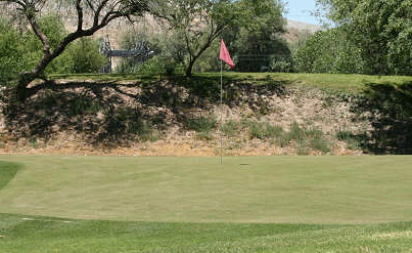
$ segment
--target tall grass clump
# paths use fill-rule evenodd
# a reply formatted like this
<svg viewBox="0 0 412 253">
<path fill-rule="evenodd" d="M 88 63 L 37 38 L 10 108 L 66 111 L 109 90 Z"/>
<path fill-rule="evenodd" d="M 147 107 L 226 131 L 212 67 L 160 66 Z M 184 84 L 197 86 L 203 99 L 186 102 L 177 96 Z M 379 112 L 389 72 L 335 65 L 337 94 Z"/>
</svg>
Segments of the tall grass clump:
<svg viewBox="0 0 412 253">
<path fill-rule="evenodd" d="M 221 128 L 221 130 L 226 136 L 230 137 L 234 137 L 237 133 L 239 131 L 240 125 L 239 123 L 233 120 L 230 120 L 224 124 L 223 125 Z"/>
<path fill-rule="evenodd" d="M 355 135 L 348 131 L 340 131 L 336 134 L 336 138 L 341 141 L 343 141 L 345 142 L 348 149 L 355 150 L 361 150 L 361 143 Z"/>
<path fill-rule="evenodd" d="M 279 126 L 273 126 L 267 123 L 266 124 L 262 124 L 255 122 L 248 122 L 247 124 L 250 129 L 250 135 L 252 139 L 254 138 L 264 140 L 271 140 L 275 139 L 277 144 L 283 148 L 291 145 L 296 143 L 297 153 L 300 155 L 308 155 L 310 152 L 310 150 L 315 150 L 320 151 L 323 153 L 329 153 L 331 150 L 331 144 L 325 137 L 322 131 L 314 129 L 305 129 L 296 122 L 293 123 L 289 131 L 285 131 Z"/>
<path fill-rule="evenodd" d="M 266 139 L 271 139 L 280 137 L 283 133 L 283 129 L 279 126 L 274 126 L 268 123 L 263 124 L 258 122 L 252 122 L 254 123 L 249 123 L 250 125 L 250 134 L 252 139 L 255 138 L 263 140 Z"/>
<path fill-rule="evenodd" d="M 212 116 L 204 117 L 206 116 L 201 116 L 199 117 L 191 117 L 184 120 L 185 127 L 189 130 L 191 130 L 202 133 L 209 132 L 216 129 L 217 124 L 217 120 L 213 117 Z"/>
</svg>

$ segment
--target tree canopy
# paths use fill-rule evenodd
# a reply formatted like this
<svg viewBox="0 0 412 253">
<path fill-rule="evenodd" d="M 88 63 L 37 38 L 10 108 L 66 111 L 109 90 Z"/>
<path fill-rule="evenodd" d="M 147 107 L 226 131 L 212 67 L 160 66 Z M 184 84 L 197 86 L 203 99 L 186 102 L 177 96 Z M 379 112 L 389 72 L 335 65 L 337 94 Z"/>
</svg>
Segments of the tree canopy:
<svg viewBox="0 0 412 253">
<path fill-rule="evenodd" d="M 237 70 L 241 71 L 258 72 L 265 68 L 268 70 L 275 70 L 279 71 L 281 69 L 273 69 L 277 63 L 283 61 L 287 64 L 291 62 L 291 53 L 286 43 L 280 36 L 285 33 L 286 20 L 283 16 L 284 10 L 284 2 L 275 0 L 241 0 L 239 3 L 239 9 L 242 10 L 238 25 L 233 33 L 233 37 L 234 42 L 232 47 L 238 61 Z"/>
<path fill-rule="evenodd" d="M 168 1 L 159 1 L 156 8 L 152 9 L 152 13 L 158 18 L 166 22 L 172 31 L 169 37 L 172 51 L 174 49 L 174 57 L 185 66 L 185 72 L 186 76 L 191 76 L 193 67 L 195 63 L 199 58 L 212 44 L 221 35 L 223 31 L 238 21 L 237 17 L 238 13 L 238 7 L 234 1 L 228 0 L 172 0 Z"/>
<path fill-rule="evenodd" d="M 77 21 L 76 30 L 66 35 L 54 45 L 54 41 L 42 26 L 38 23 L 38 12 L 50 1 L 46 0 L 0 0 L 0 3 L 14 7 L 23 14 L 28 21 L 32 30 L 38 39 L 42 44 L 42 56 L 34 68 L 21 74 L 20 82 L 17 88 L 20 98 L 25 99 L 29 94 L 27 87 L 29 83 L 41 75 L 52 61 L 64 52 L 67 46 L 74 41 L 80 38 L 90 36 L 107 25 L 114 20 L 123 17 L 129 18 L 133 15 L 139 15 L 150 9 L 148 0 L 97 0 L 93 1 L 85 0 L 64 0 L 64 2 L 76 10 L 77 16 Z M 91 24 L 85 22 L 86 18 L 92 20 Z"/>
<path fill-rule="evenodd" d="M 318 3 L 328 11 L 327 17 L 329 18 L 345 31 L 347 39 L 353 42 L 360 50 L 361 55 L 365 62 L 365 73 L 372 74 L 393 74 L 412 75 L 412 66 L 411 62 L 412 58 L 412 2 L 409 0 L 318 0 Z"/>
</svg>

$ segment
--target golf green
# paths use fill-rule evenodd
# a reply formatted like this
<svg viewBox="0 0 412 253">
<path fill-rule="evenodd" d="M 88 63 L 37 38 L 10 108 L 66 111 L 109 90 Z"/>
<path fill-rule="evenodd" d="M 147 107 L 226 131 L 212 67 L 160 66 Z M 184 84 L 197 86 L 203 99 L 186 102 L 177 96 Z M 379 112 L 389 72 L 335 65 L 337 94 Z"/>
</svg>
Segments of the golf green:
<svg viewBox="0 0 412 253">
<path fill-rule="evenodd" d="M 171 222 L 199 222 L 325 224 L 366 224 L 405 221 L 412 221 L 412 156 L 316 157 L 239 157 L 225 158 L 222 166 L 219 158 L 152 158 L 130 157 L 74 157 L 52 156 L 0 156 L 0 161 L 20 164 L 22 166 L 16 175 L 0 191 L 0 213 L 9 213 L 78 219 Z M 0 163 L 0 171 L 7 167 L 4 163 Z"/>
</svg>

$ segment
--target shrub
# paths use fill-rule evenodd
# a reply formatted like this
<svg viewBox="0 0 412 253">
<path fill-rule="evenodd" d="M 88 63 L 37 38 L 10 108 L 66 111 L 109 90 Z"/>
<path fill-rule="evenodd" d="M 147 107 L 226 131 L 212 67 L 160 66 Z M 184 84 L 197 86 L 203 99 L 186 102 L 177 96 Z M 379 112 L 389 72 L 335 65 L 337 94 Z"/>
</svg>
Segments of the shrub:
<svg viewBox="0 0 412 253">
<path fill-rule="evenodd" d="M 16 77 L 19 72 L 23 69 L 23 55 L 21 45 L 23 41 L 22 40 L 21 35 L 16 32 L 13 28 L 10 23 L 0 17 L 0 31 L 1 29 L 0 38 L 0 84 L 8 81 Z"/>
<path fill-rule="evenodd" d="M 186 119 L 184 123 L 187 129 L 192 130 L 198 132 L 209 132 L 215 129 L 217 125 L 217 122 L 215 118 L 210 116 L 208 117 L 203 116 L 199 117 L 194 117 Z"/>
<path fill-rule="evenodd" d="M 298 123 L 294 122 L 292 125 L 290 132 L 288 134 L 288 139 L 291 140 L 296 140 L 300 141 L 303 140 L 305 133 L 301 128 Z"/>
<path fill-rule="evenodd" d="M 330 144 L 328 141 L 321 137 L 317 137 L 313 139 L 310 142 L 311 147 L 315 150 L 321 151 L 323 153 L 329 153 L 331 151 Z"/>
<path fill-rule="evenodd" d="M 86 96 L 79 96 L 79 97 L 72 100 L 70 104 L 68 104 L 70 111 L 72 115 L 95 114 L 103 108 L 103 106 L 99 100 L 96 100 Z"/>
<path fill-rule="evenodd" d="M 196 136 L 196 137 L 198 140 L 209 141 L 213 139 L 213 137 L 208 133 L 210 132 L 200 132 L 202 133 L 198 133 Z"/>
<path fill-rule="evenodd" d="M 91 38 L 82 38 L 69 47 L 67 53 L 62 56 L 69 61 L 70 65 L 65 69 L 60 72 L 77 73 L 96 73 L 105 67 L 108 61 L 107 57 L 99 53 L 99 43 Z"/>
<path fill-rule="evenodd" d="M 161 132 L 156 129 L 153 129 L 153 128 L 150 124 L 137 119 L 134 117 L 130 118 L 132 119 L 125 119 L 127 131 L 128 133 L 137 134 L 141 142 L 145 142 L 149 141 L 150 142 L 154 142 L 160 139 L 162 135 Z M 122 117 L 121 115 L 120 118 Z"/>
<path fill-rule="evenodd" d="M 239 129 L 239 123 L 235 121 L 231 120 L 230 120 L 224 124 L 221 128 L 222 132 L 227 136 L 232 137 L 236 134 Z"/>
<path fill-rule="evenodd" d="M 18 32 L 14 30 L 12 25 L 6 21 L 0 18 L 0 27 L 1 31 L 0 40 L 0 79 L 8 79 L 16 77 L 18 73 L 32 69 L 38 63 L 42 56 L 43 45 L 36 35 L 32 31 L 22 32 Z M 69 45 L 66 50 L 49 65 L 43 74 L 60 73 L 97 73 L 107 62 L 106 57 L 99 54 L 98 50 L 99 46 L 97 42 L 89 38 L 82 38 L 82 39 Z M 38 23 L 42 30 L 48 37 L 52 50 L 56 47 L 67 33 L 65 29 L 64 25 L 59 16 L 55 15 L 47 15 L 39 18 Z"/>
<path fill-rule="evenodd" d="M 67 33 L 63 23 L 58 15 L 47 15 L 41 17 L 38 21 L 39 26 L 49 39 L 50 44 L 52 49 L 54 49 L 64 37 Z M 24 55 L 25 69 L 27 70 L 32 68 L 38 63 L 42 56 L 43 45 L 35 33 L 30 30 L 30 31 L 24 34 Z M 66 57 L 70 55 L 65 52 L 57 58 L 50 64 L 48 66 L 45 72 L 48 73 L 64 73 L 68 66 L 74 64 Z"/>
<path fill-rule="evenodd" d="M 282 128 L 277 126 L 273 126 L 269 123 L 263 124 L 256 122 L 252 122 L 254 123 L 250 123 L 250 130 L 251 138 L 256 138 L 260 139 L 273 138 L 282 136 L 283 130 Z"/>
<path fill-rule="evenodd" d="M 352 150 L 360 150 L 361 148 L 361 143 L 355 135 L 348 131 L 339 131 L 336 135 L 336 136 L 338 140 L 346 142 L 347 148 L 351 149 Z"/>
<path fill-rule="evenodd" d="M 299 143 L 297 151 L 297 154 L 300 156 L 304 156 L 309 155 L 309 150 L 305 142 L 300 142 L 302 143 Z"/>
<path fill-rule="evenodd" d="M 338 140 L 343 141 L 349 140 L 349 139 L 353 138 L 353 134 L 351 132 L 347 131 L 340 131 L 338 132 L 337 132 L 336 136 Z"/>
<path fill-rule="evenodd" d="M 294 59 L 297 71 L 309 73 L 363 73 L 365 64 L 362 58 L 360 49 L 356 46 L 344 36 L 344 32 L 339 28 L 335 28 L 325 31 L 320 31 L 311 36 L 306 42 L 304 46 L 299 48 Z"/>
</svg>

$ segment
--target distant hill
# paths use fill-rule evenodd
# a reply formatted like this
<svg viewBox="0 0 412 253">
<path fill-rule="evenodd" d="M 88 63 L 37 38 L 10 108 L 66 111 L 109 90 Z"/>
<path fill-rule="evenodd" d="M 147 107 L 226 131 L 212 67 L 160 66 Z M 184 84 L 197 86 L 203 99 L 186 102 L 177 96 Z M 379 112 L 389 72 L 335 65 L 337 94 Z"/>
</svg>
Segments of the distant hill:
<svg viewBox="0 0 412 253">
<path fill-rule="evenodd" d="M 288 19 L 287 28 L 288 29 L 294 29 L 302 31 L 306 31 L 305 30 L 312 32 L 310 33 L 314 33 L 317 31 L 322 30 L 322 27 L 320 26 L 307 23 L 297 21 L 289 20 Z"/>
<path fill-rule="evenodd" d="M 284 36 L 284 37 L 287 41 L 291 43 L 295 42 L 300 39 L 298 38 L 307 37 L 312 34 L 323 29 L 321 26 L 311 24 L 307 23 L 290 20 L 287 20 L 287 24 L 286 28 L 287 32 Z"/>
</svg>

